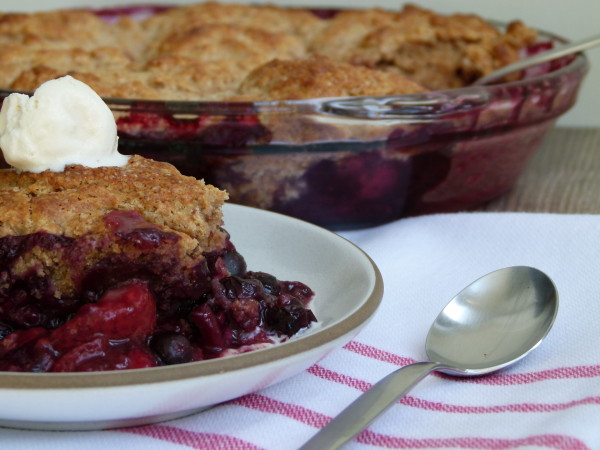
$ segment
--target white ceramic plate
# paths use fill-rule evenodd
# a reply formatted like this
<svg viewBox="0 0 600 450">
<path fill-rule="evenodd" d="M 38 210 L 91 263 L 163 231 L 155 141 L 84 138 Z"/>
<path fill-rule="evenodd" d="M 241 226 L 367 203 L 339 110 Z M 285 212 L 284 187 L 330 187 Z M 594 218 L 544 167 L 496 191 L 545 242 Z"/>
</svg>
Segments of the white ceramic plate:
<svg viewBox="0 0 600 450">
<path fill-rule="evenodd" d="M 94 429 L 151 423 L 193 413 L 218 403 L 259 390 L 305 370 L 333 349 L 346 343 L 364 326 L 374 313 L 383 295 L 383 283 L 378 269 L 368 256 L 353 244 L 333 233 L 313 225 L 285 216 L 261 210 L 229 204 L 224 207 L 225 226 L 238 250 L 245 258 L 250 270 L 268 272 L 282 280 L 303 281 L 317 293 L 312 308 L 319 322 L 309 330 L 288 342 L 265 349 L 219 359 L 157 368 L 106 372 L 50 374 L 0 372 L 0 397 L 4 406 L 0 410 L 0 425 L 36 429 Z"/>
</svg>

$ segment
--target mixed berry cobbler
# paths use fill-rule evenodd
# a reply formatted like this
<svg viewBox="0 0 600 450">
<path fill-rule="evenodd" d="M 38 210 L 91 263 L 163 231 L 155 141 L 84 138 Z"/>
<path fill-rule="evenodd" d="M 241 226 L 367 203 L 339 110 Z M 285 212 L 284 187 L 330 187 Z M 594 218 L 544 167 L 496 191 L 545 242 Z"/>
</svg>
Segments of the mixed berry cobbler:
<svg viewBox="0 0 600 450">
<path fill-rule="evenodd" d="M 59 10 L 28 13 L 0 12 L 0 88 L 33 92 L 42 82 L 69 74 L 89 85 L 104 98 L 210 101 L 244 100 L 248 101 L 283 100 L 316 97 L 389 95 L 461 87 L 494 70 L 519 59 L 519 51 L 535 42 L 536 32 L 519 21 L 511 22 L 504 31 L 474 14 L 440 14 L 411 4 L 396 10 L 385 10 L 380 8 L 331 10 L 207 1 L 193 4 L 158 7 L 123 8 L 112 11 Z M 293 87 L 280 88 L 286 79 L 310 81 L 310 93 Z"/>
<path fill-rule="evenodd" d="M 0 370 L 42 372 L 87 371 L 141 368 L 197 361 L 249 350 L 286 339 L 316 320 L 308 305 L 313 296 L 311 289 L 300 282 L 281 281 L 266 273 L 248 271 L 244 259 L 236 250 L 222 226 L 222 206 L 227 197 L 226 193 L 195 178 L 183 176 L 170 164 L 133 156 L 124 167 L 89 168 L 73 164 L 61 172 L 46 171 L 39 173 L 0 169 Z"/>
</svg>

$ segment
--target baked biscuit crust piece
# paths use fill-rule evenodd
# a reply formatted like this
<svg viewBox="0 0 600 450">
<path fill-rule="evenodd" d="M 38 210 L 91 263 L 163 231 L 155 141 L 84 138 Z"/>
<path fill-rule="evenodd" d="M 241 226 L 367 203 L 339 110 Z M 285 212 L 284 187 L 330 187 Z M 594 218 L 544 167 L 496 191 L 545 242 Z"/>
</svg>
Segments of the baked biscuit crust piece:
<svg viewBox="0 0 600 450">
<path fill-rule="evenodd" d="M 222 229 L 222 206 L 227 197 L 225 192 L 194 178 L 181 175 L 172 165 L 133 155 L 125 167 L 104 167 L 91 169 L 80 166 L 68 166 L 63 173 L 47 171 L 38 174 L 11 170 L 0 170 L 0 237 L 11 235 L 21 236 L 42 231 L 53 234 L 76 238 L 89 233 L 101 233 L 106 227 L 103 217 L 111 211 L 136 211 L 147 221 L 165 230 L 176 233 L 182 237 L 181 243 L 189 254 L 222 249 L 227 235 Z"/>
<path fill-rule="evenodd" d="M 47 171 L 38 174 L 7 169 L 0 170 L 0 321 L 6 315 L 8 322 L 27 326 L 37 326 L 53 314 L 53 310 L 71 311 L 60 306 L 66 302 L 73 306 L 129 279 L 147 280 L 160 298 L 196 296 L 198 290 L 206 289 L 208 281 L 206 254 L 224 252 L 228 247 L 228 234 L 223 229 L 222 206 L 227 197 L 226 193 L 191 177 L 183 176 L 170 164 L 133 156 L 125 167 L 88 168 L 80 166 L 68 166 L 63 173 Z M 30 317 L 25 312 L 32 308 L 44 312 Z"/>
<path fill-rule="evenodd" d="M 379 95 L 391 95 L 398 92 L 409 93 L 426 92 L 421 86 L 397 74 L 378 71 L 364 67 L 338 62 L 326 57 L 316 55 L 309 58 L 290 61 L 274 60 L 258 68 L 249 74 L 239 88 L 238 92 L 241 99 L 264 100 L 306 99 L 324 97 L 337 97 Z"/>
</svg>

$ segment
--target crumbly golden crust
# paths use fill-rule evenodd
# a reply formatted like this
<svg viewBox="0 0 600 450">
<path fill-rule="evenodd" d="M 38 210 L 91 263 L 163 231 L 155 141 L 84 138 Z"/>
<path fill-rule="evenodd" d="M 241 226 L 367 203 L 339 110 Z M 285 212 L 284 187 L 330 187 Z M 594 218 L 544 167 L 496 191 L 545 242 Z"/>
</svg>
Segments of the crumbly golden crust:
<svg viewBox="0 0 600 450">
<path fill-rule="evenodd" d="M 182 246 L 187 253 L 197 255 L 203 252 L 222 249 L 226 235 L 222 228 L 222 206 L 227 197 L 226 193 L 195 178 L 183 176 L 172 165 L 132 155 L 126 167 L 87 168 L 80 166 L 68 166 L 63 173 L 47 171 L 38 174 L 5 169 L 0 171 L 0 237 L 11 235 L 21 236 L 41 231 L 64 236 L 77 238 L 90 233 L 101 235 L 106 227 L 103 217 L 111 211 L 137 211 L 147 221 L 163 229 L 180 235 Z"/>
<path fill-rule="evenodd" d="M 69 10 L 29 14 L 0 14 L 0 44 L 4 45 L 0 58 L 0 88 L 32 91 L 46 80 L 69 74 L 89 84 L 103 97 L 154 99 L 219 101 L 240 98 L 251 100 L 308 98 L 302 89 L 274 89 L 257 80 L 275 69 L 274 76 L 281 77 L 286 67 L 301 70 L 303 79 L 314 96 L 332 97 L 343 91 L 359 91 L 359 95 L 402 94 L 414 92 L 415 83 L 427 89 L 442 89 L 463 86 L 476 78 L 517 59 L 519 50 L 535 40 L 536 32 L 517 21 L 502 31 L 475 15 L 442 15 L 411 5 L 400 11 L 388 11 L 380 9 L 342 11 L 331 19 L 323 19 L 307 10 L 291 8 L 208 2 L 171 8 L 140 22 L 125 17 L 111 25 L 89 12 Z M 336 80 L 353 78 L 353 66 L 379 73 L 364 72 L 367 80 L 361 88 L 342 89 L 316 69 L 314 55 L 323 55 L 338 63 L 348 64 L 346 76 L 336 75 Z M 382 89 L 377 80 L 396 90 Z M 329 61 L 322 69 L 331 74 Z M 280 97 L 266 97 L 268 91 Z M 399 82 L 401 76 L 411 81 Z"/>
<path fill-rule="evenodd" d="M 56 10 L 58 11 L 43 12 L 31 14 L 0 13 L 0 42 L 4 44 L 11 43 L 19 43 L 34 47 L 53 48 L 61 46 L 76 46 L 90 49 L 109 43 L 113 45 L 118 45 L 114 37 L 111 37 L 111 26 L 91 12 L 80 10 Z"/>
<path fill-rule="evenodd" d="M 250 28 L 270 33 L 291 35 L 308 42 L 327 24 L 309 11 L 301 9 L 280 7 L 273 5 L 265 5 L 221 4 L 217 2 L 207 1 L 209 2 L 181 6 L 167 10 L 148 19 L 144 25 L 154 43 L 158 44 L 151 44 L 150 48 L 160 44 L 163 39 L 174 32 L 185 32 L 198 26 L 218 24 L 232 25 Z"/>
<path fill-rule="evenodd" d="M 291 98 L 300 99 L 327 97 L 338 97 L 376 95 L 391 95 L 399 92 L 408 93 L 416 93 L 426 91 L 421 86 L 397 74 L 373 70 L 368 68 L 339 62 L 320 56 L 313 56 L 309 58 L 283 61 L 274 60 L 258 68 L 249 74 L 239 87 L 238 93 L 240 98 L 256 100 L 283 100 Z"/>
<path fill-rule="evenodd" d="M 399 13 L 374 9 L 365 13 L 357 11 L 342 12 L 333 18 L 330 25 L 312 41 L 312 49 L 337 60 L 385 71 L 395 72 L 415 81 L 432 90 L 461 87 L 490 72 L 519 58 L 519 50 L 535 41 L 536 32 L 519 22 L 512 22 L 504 33 L 478 16 L 462 14 L 444 16 L 409 4 Z"/>
</svg>

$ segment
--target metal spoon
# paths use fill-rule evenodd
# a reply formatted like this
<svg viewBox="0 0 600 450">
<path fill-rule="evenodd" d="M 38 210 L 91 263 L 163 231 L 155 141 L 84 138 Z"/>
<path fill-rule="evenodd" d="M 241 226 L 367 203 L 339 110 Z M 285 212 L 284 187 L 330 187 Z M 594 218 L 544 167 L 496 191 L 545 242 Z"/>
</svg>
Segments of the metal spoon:
<svg viewBox="0 0 600 450">
<path fill-rule="evenodd" d="M 470 376 L 485 375 L 502 369 L 518 361 L 539 345 L 551 328 L 558 312 L 558 293 L 551 279 L 538 269 L 524 266 L 516 266 L 498 270 L 481 277 L 454 297 L 440 313 L 430 328 L 426 341 L 426 352 L 430 361 L 411 364 L 393 372 L 374 385 L 344 410 L 304 445 L 301 449 L 336 449 L 352 438 L 432 371 L 442 371 L 453 375 Z"/>
<path fill-rule="evenodd" d="M 546 62 L 568 55 L 577 53 L 590 48 L 600 45 L 600 34 L 592 37 L 561 46 L 523 59 L 514 63 L 503 67 L 473 82 L 472 85 L 484 85 L 498 80 L 512 73 Z"/>
</svg>

